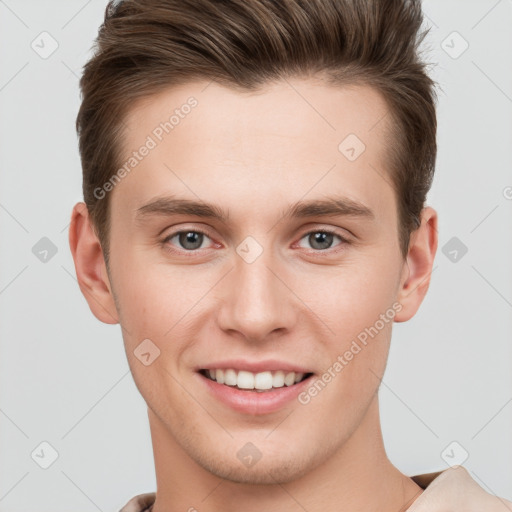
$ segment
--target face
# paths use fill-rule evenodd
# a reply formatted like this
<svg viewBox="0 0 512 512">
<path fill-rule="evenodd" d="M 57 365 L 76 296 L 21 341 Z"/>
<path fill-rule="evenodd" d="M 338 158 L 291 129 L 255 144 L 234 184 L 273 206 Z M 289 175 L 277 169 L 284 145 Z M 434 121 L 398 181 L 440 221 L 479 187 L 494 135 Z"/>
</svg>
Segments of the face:
<svg viewBox="0 0 512 512">
<path fill-rule="evenodd" d="M 128 115 L 125 139 L 126 161 L 138 150 L 137 162 L 111 191 L 111 214 L 109 291 L 115 297 L 116 317 L 122 326 L 126 352 L 135 381 L 150 410 L 150 418 L 165 444 L 216 476 L 241 482 L 270 483 L 295 479 L 340 450 L 362 423 L 375 397 L 385 368 L 393 321 L 403 321 L 403 289 L 409 270 L 399 250 L 396 198 L 387 173 L 385 145 L 388 118 L 386 103 L 376 91 L 365 86 L 336 88 L 319 81 L 297 79 L 270 84 L 255 93 L 240 92 L 204 82 L 175 87 L 136 104 Z M 170 125 L 163 124 L 178 109 Z M 195 205 L 190 202 L 207 203 L 211 208 Z"/>
</svg>

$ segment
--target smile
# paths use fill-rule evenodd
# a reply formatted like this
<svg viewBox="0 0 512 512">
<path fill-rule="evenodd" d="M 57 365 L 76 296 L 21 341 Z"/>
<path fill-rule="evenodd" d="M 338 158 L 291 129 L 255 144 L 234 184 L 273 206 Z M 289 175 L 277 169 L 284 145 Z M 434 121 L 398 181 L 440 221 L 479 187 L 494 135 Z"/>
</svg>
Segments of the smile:
<svg viewBox="0 0 512 512">
<path fill-rule="evenodd" d="M 232 359 L 221 361 L 211 361 L 208 366 L 196 366 L 195 371 L 199 386 L 216 402 L 233 411 L 252 416 L 276 413 L 286 407 L 294 404 L 298 404 L 297 397 L 310 383 L 316 374 L 307 367 L 281 359 L 268 359 L 257 361 L 249 361 L 245 359 Z"/>
<path fill-rule="evenodd" d="M 291 372 L 282 370 L 272 371 L 265 371 L 254 373 L 249 371 L 232 369 L 204 369 L 199 372 L 204 376 L 218 383 L 247 391 L 266 392 L 286 386 L 289 387 L 301 382 L 313 374 L 307 373 Z"/>
</svg>

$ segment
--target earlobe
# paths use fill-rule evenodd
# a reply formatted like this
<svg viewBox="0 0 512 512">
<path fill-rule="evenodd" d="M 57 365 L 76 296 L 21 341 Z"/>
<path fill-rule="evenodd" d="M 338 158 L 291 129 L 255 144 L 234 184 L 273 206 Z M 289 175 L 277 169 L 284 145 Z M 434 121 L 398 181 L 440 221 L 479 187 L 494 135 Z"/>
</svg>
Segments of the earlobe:
<svg viewBox="0 0 512 512">
<path fill-rule="evenodd" d="M 114 299 L 107 273 L 102 249 L 91 223 L 88 211 L 84 202 L 74 205 L 69 231 L 69 243 L 74 262 L 78 282 L 81 290 L 93 314 L 101 321 L 108 324 L 115 324 L 119 322 Z"/>
<path fill-rule="evenodd" d="M 420 227 L 411 234 L 410 244 L 406 260 L 404 263 L 398 296 L 398 300 L 402 306 L 401 311 L 395 315 L 395 322 L 403 322 L 412 318 L 419 308 L 426 294 L 429 287 L 433 264 L 437 248 L 438 241 L 437 222 L 437 213 L 432 207 L 427 207 L 422 210 Z"/>
</svg>

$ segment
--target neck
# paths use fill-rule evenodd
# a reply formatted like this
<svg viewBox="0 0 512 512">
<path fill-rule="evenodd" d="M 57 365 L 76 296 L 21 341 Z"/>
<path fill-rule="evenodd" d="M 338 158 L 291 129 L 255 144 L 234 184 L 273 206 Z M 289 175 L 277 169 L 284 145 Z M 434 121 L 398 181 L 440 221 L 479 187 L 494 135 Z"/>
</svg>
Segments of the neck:
<svg viewBox="0 0 512 512">
<path fill-rule="evenodd" d="M 341 509 L 358 512 L 378 510 L 382 512 L 401 512 L 407 510 L 422 492 L 420 487 L 391 464 L 385 452 L 379 420 L 378 399 L 376 395 L 361 423 L 348 440 L 335 452 L 300 478 L 287 482 L 277 482 L 271 485 L 258 485 L 233 482 L 216 476 L 200 466 L 183 451 L 161 421 L 148 409 L 154 454 L 157 485 L 157 496 L 152 512 L 198 511 L 203 512 L 233 512 L 241 510 L 248 512 L 290 512 L 301 511 L 316 512 Z"/>
</svg>

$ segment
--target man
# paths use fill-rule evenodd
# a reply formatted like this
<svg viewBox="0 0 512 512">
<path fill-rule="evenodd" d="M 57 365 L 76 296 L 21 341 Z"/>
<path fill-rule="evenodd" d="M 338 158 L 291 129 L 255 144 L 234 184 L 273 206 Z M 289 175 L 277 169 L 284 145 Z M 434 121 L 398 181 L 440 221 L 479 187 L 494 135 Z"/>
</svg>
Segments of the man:
<svg viewBox="0 0 512 512">
<path fill-rule="evenodd" d="M 378 388 L 385 369 L 393 323 L 408 321 L 417 311 L 427 291 L 437 246 L 437 213 L 424 202 L 433 177 L 436 154 L 436 120 L 433 84 L 418 56 L 422 15 L 419 1 L 297 0 L 129 0 L 108 6 L 93 58 L 86 64 L 81 82 L 83 99 L 77 121 L 83 170 L 84 200 L 73 208 L 70 242 L 79 284 L 96 318 L 121 325 L 127 356 L 136 385 L 147 403 L 155 460 L 157 492 L 132 497 L 122 512 L 351 510 L 391 512 L 512 510 L 512 503 L 486 493 L 462 467 L 409 478 L 392 465 L 385 453 L 379 421 Z"/>
</svg>

